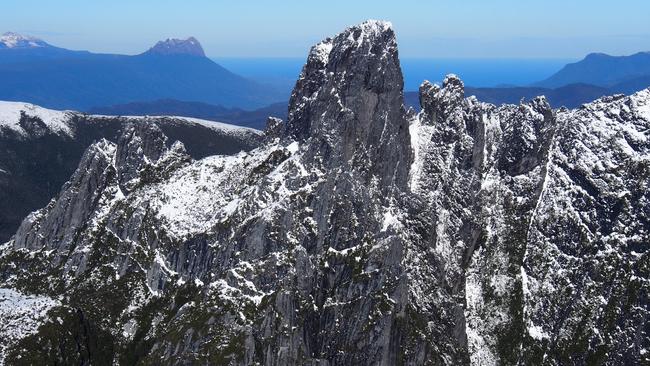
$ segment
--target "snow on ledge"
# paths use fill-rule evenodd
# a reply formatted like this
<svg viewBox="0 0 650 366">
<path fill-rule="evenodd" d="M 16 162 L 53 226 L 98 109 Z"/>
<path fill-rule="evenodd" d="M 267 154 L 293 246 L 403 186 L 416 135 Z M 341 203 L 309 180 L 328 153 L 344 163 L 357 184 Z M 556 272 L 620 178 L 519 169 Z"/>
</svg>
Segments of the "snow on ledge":
<svg viewBox="0 0 650 366">
<path fill-rule="evenodd" d="M 148 116 L 150 115 L 141 116 L 125 115 L 127 116 L 117 115 L 87 115 L 91 117 L 110 119 L 127 119 L 135 122 L 142 121 L 161 121 L 165 119 L 170 119 L 176 121 L 194 125 L 199 125 L 217 131 L 219 131 L 230 134 L 236 134 L 249 133 L 258 135 L 262 135 L 263 131 L 248 127 L 231 124 L 228 123 L 183 116 L 167 116 L 163 115 L 159 116 Z"/>
</svg>

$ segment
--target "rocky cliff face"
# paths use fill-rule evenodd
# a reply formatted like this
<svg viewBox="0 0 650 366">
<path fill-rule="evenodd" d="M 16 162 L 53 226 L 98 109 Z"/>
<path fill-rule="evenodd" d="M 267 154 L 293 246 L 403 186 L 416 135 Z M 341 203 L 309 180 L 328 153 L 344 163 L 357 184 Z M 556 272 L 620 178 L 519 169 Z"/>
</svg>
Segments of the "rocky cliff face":
<svg viewBox="0 0 650 366">
<path fill-rule="evenodd" d="M 420 90 L 423 110 L 410 128 L 415 141 L 416 158 L 411 174 L 411 190 L 424 200 L 427 228 L 422 252 L 429 250 L 432 255 L 421 260 L 437 265 L 421 267 L 426 270 L 417 282 L 436 295 L 413 294 L 414 302 L 427 299 L 425 306 L 435 307 L 450 301 L 457 317 L 438 334 L 461 334 L 457 343 L 473 364 L 603 364 L 628 364 L 645 360 L 648 338 L 647 313 L 647 248 L 641 242 L 648 241 L 644 228 L 648 211 L 643 212 L 647 195 L 638 190 L 638 184 L 647 185 L 649 103 L 650 90 L 627 97 L 603 98 L 574 111 L 565 110 L 553 111 L 543 97 L 517 106 L 494 106 L 463 98 L 462 82 L 450 75 L 441 88 L 425 83 Z M 445 323 L 431 320 L 434 329 Z M 445 339 L 441 348 L 451 343 Z"/>
<path fill-rule="evenodd" d="M 85 150 L 94 142 L 104 139 L 116 143 L 128 123 L 155 123 L 166 137 L 166 144 L 170 146 L 176 140 L 182 141 L 192 157 L 196 159 L 215 154 L 234 154 L 242 150 L 247 151 L 259 145 L 262 139 L 259 131 L 220 123 L 180 117 L 115 117 L 88 115 L 80 113 L 55 111 L 24 103 L 0 102 L 0 203 L 0 243 L 9 240 L 27 214 L 48 204 L 75 171 Z"/>
<path fill-rule="evenodd" d="M 89 147 L 78 170 L 53 202 L 25 219 L 14 239 L 0 249 L 0 284 L 15 291 L 49 296 L 47 319 L 34 317 L 37 326 L 7 347 L 6 362 L 105 364 L 301 364 L 324 365 L 365 364 L 584 364 L 648 362 L 648 209 L 650 90 L 627 97 L 604 98 L 577 110 L 553 111 L 543 97 L 518 105 L 492 106 L 464 96 L 463 82 L 452 74 L 441 87 L 425 82 L 420 89 L 421 113 L 405 111 L 395 36 L 389 23 L 369 21 L 313 46 L 290 101 L 288 122 L 270 119 L 264 144 L 251 152 L 192 160 L 179 143 L 168 145 L 164 132 L 154 125 L 129 126 L 116 143 L 102 141 Z"/>
</svg>

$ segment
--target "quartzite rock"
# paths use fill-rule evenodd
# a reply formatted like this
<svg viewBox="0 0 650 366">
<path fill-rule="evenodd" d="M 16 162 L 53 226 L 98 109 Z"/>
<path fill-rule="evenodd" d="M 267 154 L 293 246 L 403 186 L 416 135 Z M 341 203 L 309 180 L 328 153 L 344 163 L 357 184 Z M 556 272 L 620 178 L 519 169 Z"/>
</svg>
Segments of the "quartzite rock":
<svg viewBox="0 0 650 366">
<path fill-rule="evenodd" d="M 603 98 L 576 110 L 552 110 L 543 97 L 516 105 L 493 106 L 465 96 L 461 79 L 450 74 L 441 87 L 425 82 L 420 89 L 421 112 L 417 115 L 405 111 L 402 99 L 402 80 L 394 32 L 387 22 L 367 21 L 313 47 L 291 99 L 287 124 L 271 119 L 264 144 L 251 152 L 191 160 L 180 143 L 166 149 L 164 134 L 154 127 L 127 128 L 117 146 L 103 141 L 89 148 L 76 174 L 49 206 L 26 219 L 15 238 L 0 250 L 1 285 L 63 299 L 51 310 L 70 331 L 51 321 L 10 348 L 6 362 L 50 363 L 55 362 L 145 364 L 385 365 L 406 364 L 567 364 L 648 362 L 649 217 L 648 184 L 650 177 L 650 89 L 628 97 Z M 63 352 L 78 339 L 98 347 Z M 79 323 L 88 331 L 79 336 Z"/>
</svg>

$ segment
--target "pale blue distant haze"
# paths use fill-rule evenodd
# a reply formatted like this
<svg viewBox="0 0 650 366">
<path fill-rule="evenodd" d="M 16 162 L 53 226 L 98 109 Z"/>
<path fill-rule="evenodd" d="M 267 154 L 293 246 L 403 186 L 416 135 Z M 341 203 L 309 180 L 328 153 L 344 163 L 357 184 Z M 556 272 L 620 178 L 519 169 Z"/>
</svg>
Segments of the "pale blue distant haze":
<svg viewBox="0 0 650 366">
<path fill-rule="evenodd" d="M 0 7 L 0 32 L 10 30 L 35 35 L 61 47 L 97 52 L 138 54 L 162 38 L 195 36 L 202 42 L 207 54 L 213 57 L 304 57 L 310 45 L 326 36 L 334 34 L 346 26 L 371 18 L 391 20 L 397 32 L 401 55 L 408 58 L 451 58 L 456 59 L 479 58 L 483 59 L 496 58 L 516 59 L 525 58 L 577 59 L 592 51 L 620 55 L 650 49 L 650 0 L 556 0 L 534 1 L 512 0 L 427 0 L 387 0 L 355 1 L 345 0 L 297 1 L 131 0 L 3 0 Z"/>
<path fill-rule="evenodd" d="M 558 71 L 566 64 L 576 60 L 568 59 L 514 59 L 496 58 L 480 59 L 476 58 L 458 59 L 432 58 L 411 58 L 405 57 L 400 60 L 404 76 L 405 91 L 416 91 L 424 79 L 440 83 L 448 73 L 458 74 L 467 85 L 475 87 L 516 86 L 528 85 L 546 78 Z M 292 89 L 305 61 L 304 57 L 296 58 L 215 58 L 214 60 L 228 69 L 236 73 L 256 81 L 282 87 L 288 92 Z"/>
</svg>

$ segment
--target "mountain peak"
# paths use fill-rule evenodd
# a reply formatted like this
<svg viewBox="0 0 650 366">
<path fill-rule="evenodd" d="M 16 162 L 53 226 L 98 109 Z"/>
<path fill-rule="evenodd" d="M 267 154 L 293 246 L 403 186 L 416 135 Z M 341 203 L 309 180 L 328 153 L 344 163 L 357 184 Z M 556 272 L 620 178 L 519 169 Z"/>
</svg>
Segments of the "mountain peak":
<svg viewBox="0 0 650 366">
<path fill-rule="evenodd" d="M 392 30 L 393 26 L 391 22 L 387 21 L 370 19 L 356 26 L 351 27 L 356 29 L 356 27 L 360 28 L 366 32 L 372 32 L 379 33 L 387 31 Z"/>
<path fill-rule="evenodd" d="M 350 161 L 364 161 L 364 174 L 374 174 L 382 188 L 390 189 L 405 182 L 410 164 L 410 138 L 402 98 L 403 79 L 399 62 L 395 35 L 389 22 L 367 21 L 358 25 L 350 27 L 340 33 L 313 46 L 294 89 L 290 100 L 285 135 L 304 141 L 309 139 L 323 141 L 323 145 L 315 144 L 317 150 L 323 148 L 314 155 L 327 154 L 342 157 L 336 163 L 346 164 Z"/>
<path fill-rule="evenodd" d="M 639 80 L 637 83 L 641 86 L 648 86 L 645 82 L 639 78 L 650 74 L 650 63 L 648 63 L 648 58 L 650 54 L 642 52 L 638 52 L 634 54 L 621 56 L 610 55 L 603 53 L 591 53 L 585 56 L 582 60 L 568 64 L 563 68 L 545 80 L 539 82 L 533 85 L 550 88 L 558 88 L 574 84 L 588 84 L 617 90 L 620 84 L 625 85 L 633 80 Z"/>
<path fill-rule="evenodd" d="M 151 54 L 170 55 L 182 54 L 205 57 L 204 51 L 199 41 L 195 37 L 190 37 L 186 39 L 181 39 L 169 38 L 163 41 L 159 41 L 145 53 Z"/>
<path fill-rule="evenodd" d="M 401 92 L 403 80 L 397 56 L 397 45 L 394 33 L 389 22 L 369 20 L 358 25 L 352 26 L 333 37 L 324 40 L 312 47 L 300 77 L 293 91 L 289 107 L 289 114 L 287 124 L 287 132 L 294 137 L 305 138 L 326 131 L 331 132 L 335 125 L 342 128 L 342 122 L 337 118 L 332 119 L 333 126 L 324 126 L 329 123 L 322 118 L 314 115 L 309 104 L 314 103 L 321 103 L 329 105 L 330 101 L 334 100 L 331 105 L 338 106 L 339 99 L 347 111 L 356 112 L 355 115 L 368 117 L 365 112 L 360 111 L 360 96 L 364 90 L 378 95 L 395 94 L 395 105 L 389 108 L 397 112 L 401 106 Z"/>
<path fill-rule="evenodd" d="M 37 38 L 29 36 L 25 36 L 14 32 L 6 32 L 0 36 L 0 49 L 6 48 L 10 49 L 29 48 L 34 48 L 47 47 L 50 45 L 45 42 Z"/>
</svg>

